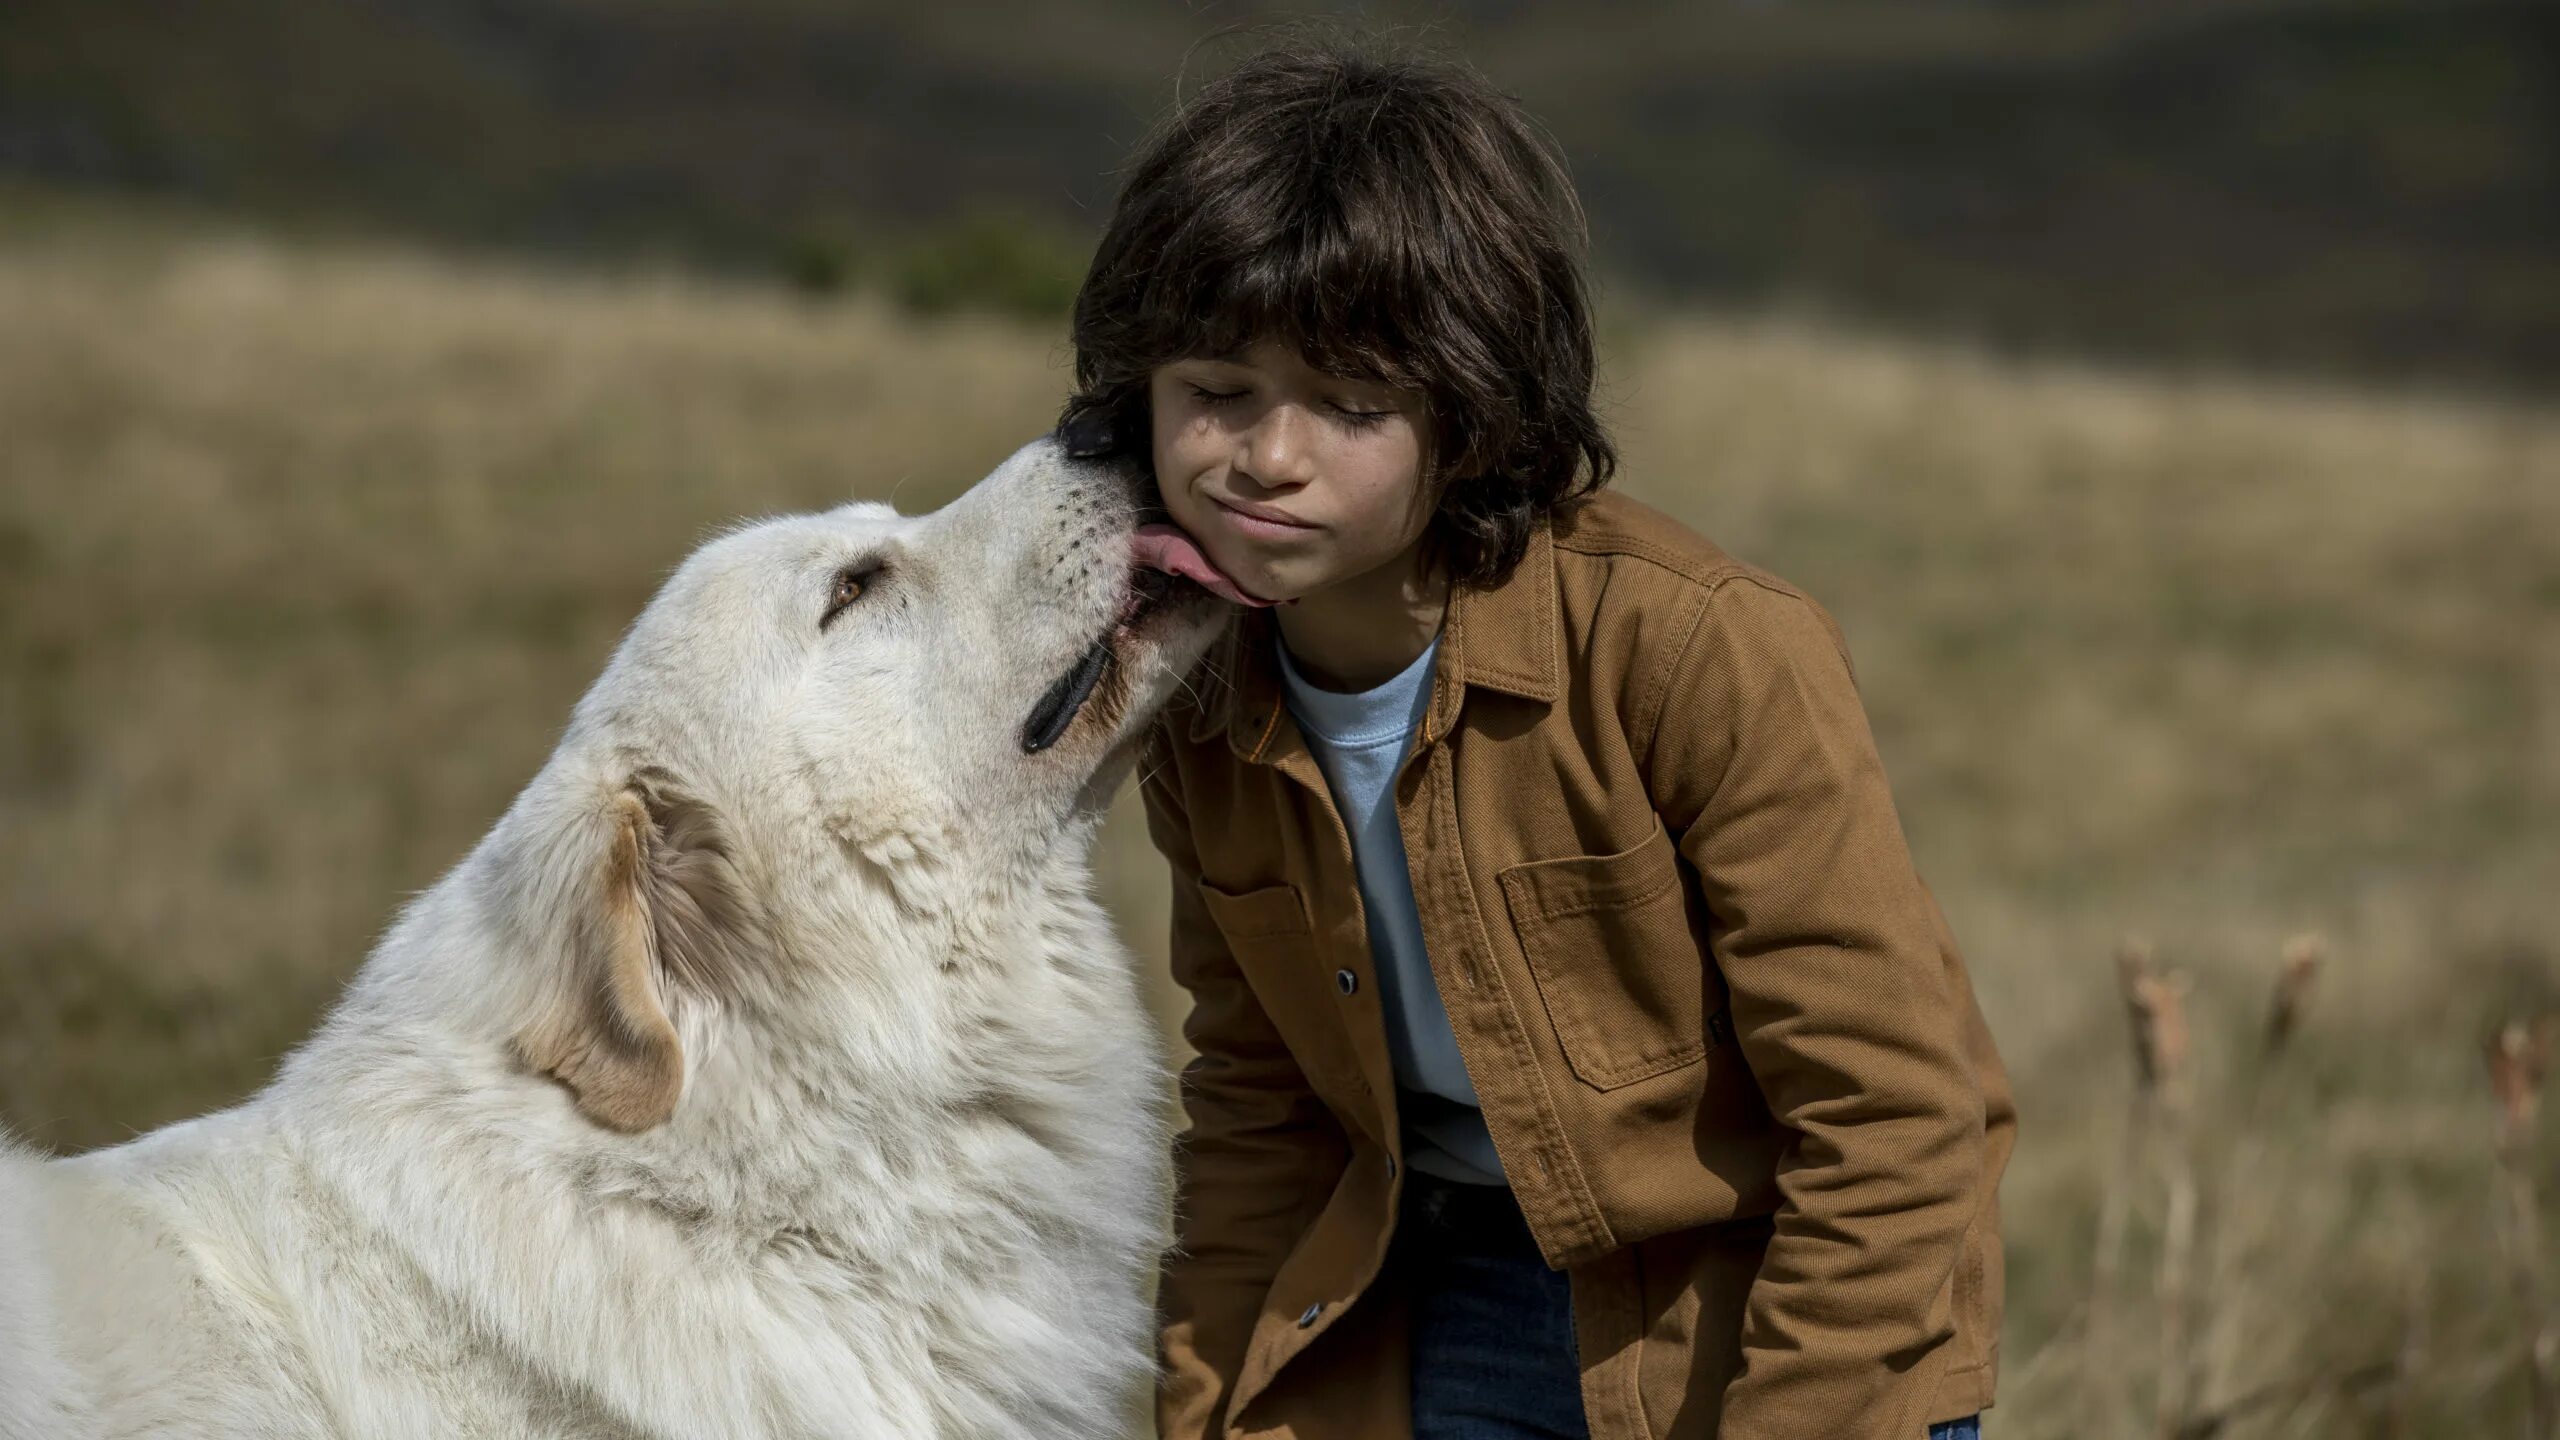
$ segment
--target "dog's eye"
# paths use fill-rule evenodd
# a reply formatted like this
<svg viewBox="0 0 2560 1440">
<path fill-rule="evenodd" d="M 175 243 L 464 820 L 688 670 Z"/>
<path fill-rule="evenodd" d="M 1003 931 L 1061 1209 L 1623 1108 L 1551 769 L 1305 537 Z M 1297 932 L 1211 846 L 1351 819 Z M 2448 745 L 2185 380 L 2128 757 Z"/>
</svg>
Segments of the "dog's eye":
<svg viewBox="0 0 2560 1440">
<path fill-rule="evenodd" d="M 844 567 L 834 576 L 830 598 L 820 621 L 822 630 L 843 611 L 861 597 L 876 580 L 884 567 L 874 561 Z"/>
</svg>

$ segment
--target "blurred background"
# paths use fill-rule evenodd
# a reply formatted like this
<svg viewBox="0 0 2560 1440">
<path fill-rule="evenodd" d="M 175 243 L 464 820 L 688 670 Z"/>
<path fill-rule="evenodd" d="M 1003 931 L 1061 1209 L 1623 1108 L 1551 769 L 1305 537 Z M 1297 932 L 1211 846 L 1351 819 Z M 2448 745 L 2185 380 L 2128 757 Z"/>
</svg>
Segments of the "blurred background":
<svg viewBox="0 0 2560 1440">
<path fill-rule="evenodd" d="M 1607 412 L 1627 452 L 1621 485 L 1812 592 L 1841 618 L 1914 850 L 1965 948 L 2022 1098 L 2023 1141 L 2006 1186 L 2011 1298 L 1998 1429 L 2010 1436 L 2466 1436 L 2546 1427 L 2553 1152 L 2530 1125 L 2560 969 L 2560 9 L 2455 0 L 1462 0 L 1373 6 L 820 0 L 0 0 L 0 1124 L 57 1151 L 105 1144 L 248 1094 L 309 1028 L 398 906 L 466 851 L 535 769 L 628 619 L 691 544 L 733 517 L 874 497 L 935 506 L 1049 423 L 1068 383 L 1063 315 L 1130 146 L 1176 94 L 1311 15 L 1467 59 L 1526 101 L 1564 147 L 1592 218 Z M 1123 805 L 1099 868 L 1168 1020 L 1161 867 Z M 2511 1020 L 2503 1093 L 2483 1048 Z"/>
</svg>

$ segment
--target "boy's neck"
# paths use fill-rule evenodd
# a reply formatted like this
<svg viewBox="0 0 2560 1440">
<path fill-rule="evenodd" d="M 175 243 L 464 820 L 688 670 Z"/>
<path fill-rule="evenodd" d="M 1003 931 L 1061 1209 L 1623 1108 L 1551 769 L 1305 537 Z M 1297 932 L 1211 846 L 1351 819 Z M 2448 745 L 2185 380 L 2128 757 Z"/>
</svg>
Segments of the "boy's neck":
<svg viewBox="0 0 2560 1440">
<path fill-rule="evenodd" d="M 1348 692 L 1371 689 L 1404 671 L 1430 644 L 1443 623 L 1449 587 L 1443 571 L 1422 561 L 1419 542 L 1396 559 L 1308 594 L 1273 612 L 1293 663 L 1305 678 L 1323 689 Z"/>
</svg>

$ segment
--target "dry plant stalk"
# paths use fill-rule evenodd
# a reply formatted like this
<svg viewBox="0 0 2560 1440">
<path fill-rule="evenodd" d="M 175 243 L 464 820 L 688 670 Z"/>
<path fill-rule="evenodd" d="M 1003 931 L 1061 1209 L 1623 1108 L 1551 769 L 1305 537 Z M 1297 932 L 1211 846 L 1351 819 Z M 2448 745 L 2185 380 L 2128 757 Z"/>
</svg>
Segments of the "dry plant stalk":
<svg viewBox="0 0 2560 1440">
<path fill-rule="evenodd" d="M 2241 1073 L 2246 1077 L 2227 1151 L 2220 1154 L 2206 1232 L 2210 1250 L 2202 1287 L 2181 1306 L 2194 1212 L 2181 1222 L 2176 1189 L 2184 1181 L 2191 1204 L 2195 1186 L 2182 1168 L 2186 1150 L 2166 1161 L 2173 1204 L 2163 1240 L 2161 1389 L 2158 1440 L 2214 1440 L 2253 1415 L 2328 1404 L 2378 1406 L 2383 1424 L 2406 1429 L 2408 1381 L 2425 1370 L 2422 1279 L 2409 1300 L 2412 1317 L 2398 1351 L 2389 1357 L 2343 1366 L 2323 1366 L 2237 1390 L 2232 1385 L 2243 1331 L 2239 1320 L 2246 1289 L 2240 1283 L 2263 1229 L 2265 1207 L 2247 1208 L 2272 1193 L 2263 1176 L 2265 1138 L 2282 1078 L 2281 1061 L 2303 1020 L 2327 948 L 2320 936 L 2305 933 L 2289 939 L 2282 949 L 2256 1055 L 2242 1057 Z M 2156 1011 L 2178 1043 L 2184 1043 L 2183 985 L 2175 977 L 2147 988 L 2136 1009 Z M 2203 1342 L 2187 1350 L 2190 1317 L 2201 1317 Z"/>
<path fill-rule="evenodd" d="M 2118 1176 L 2105 1193 L 2099 1223 L 2088 1350 L 2101 1368 L 2091 1378 L 2086 1431 L 2094 1436 L 2119 1435 L 2131 1408 L 2124 1393 L 2128 1368 L 2120 1362 L 2121 1272 L 2124 1244 L 2136 1195 L 2156 1173 L 2167 1202 L 2159 1275 L 2162 1357 L 2183 1354 L 2188 1287 L 2185 1280 L 2194 1227 L 2194 1185 L 2187 1150 L 2189 1028 L 2183 1004 L 2191 986 L 2184 974 L 2156 972 L 2149 943 L 2133 937 L 2117 953 L 2118 978 L 2132 1035 L 2137 1074 Z M 2163 1366 L 2155 1434 L 2173 1434 L 2184 1403 L 2183 1389 Z"/>
<path fill-rule="evenodd" d="M 2270 1059 L 2282 1052 L 2298 1027 L 2311 990 L 2326 953 L 2325 941 L 2317 934 L 2305 933 L 2290 938 L 2282 949 L 2279 972 L 2265 1030 L 2264 1051 Z"/>
<path fill-rule="evenodd" d="M 2246 1092 L 2237 1111 L 2237 1129 L 2219 1173 L 2207 1224 L 2209 1258 L 2197 1303 L 2203 1339 L 2193 1357 L 2183 1357 L 2191 1367 L 2190 1413 L 2215 1414 L 2236 1385 L 2247 1291 L 2242 1282 L 2258 1247 L 2265 1210 L 2263 1182 L 2267 1135 L 2281 1078 L 2280 1062 L 2303 1020 L 2327 948 L 2321 936 L 2305 932 L 2289 939 L 2282 947 L 2257 1055 L 2245 1059 Z"/>
<path fill-rule="evenodd" d="M 2197 1218 L 2197 1190 L 2192 1160 L 2192 1095 L 2187 1066 L 2191 1033 L 2184 1007 L 2191 986 L 2185 974 L 2169 971 L 2156 977 L 2146 974 L 2131 979 L 2127 994 L 2156 1112 L 2154 1160 L 2166 1200 L 2157 1283 L 2160 1330 L 2154 1433 L 2161 1440 L 2171 1440 L 2181 1432 L 2190 1404 L 2189 1338 L 2194 1302 L 2191 1282 Z"/>
<path fill-rule="evenodd" d="M 2136 1088 L 2128 1109 L 2122 1148 L 2112 1181 L 2103 1189 L 2097 1232 L 2085 1355 L 2101 1358 L 2098 1365 L 2085 1375 L 2083 1432 L 2100 1440 L 2120 1435 L 2125 1412 L 2125 1367 L 2114 1362 L 2120 1354 L 2119 1321 L 2122 1257 L 2135 1191 L 2147 1147 L 2150 1118 L 2151 1064 L 2140 1038 L 2141 1022 L 2136 1014 Z M 2130 1004 L 2137 980 L 2150 974 L 2150 950 L 2146 941 L 2129 937 L 2119 948 L 2116 958 L 2121 990 Z"/>
<path fill-rule="evenodd" d="M 2530 1152 L 2554 1035 L 2554 1019 L 2547 1016 L 2531 1025 L 2511 1021 L 2488 1040 L 2486 1059 L 2492 1091 L 2499 1107 L 2496 1154 L 2502 1180 L 2505 1248 L 2524 1346 L 2532 1440 L 2550 1440 L 2560 1423 L 2560 1387 L 2554 1387 L 2555 1360 L 2560 1360 L 2560 1333 L 2552 1326 L 2546 1301 L 2539 1229 L 2539 1208 Z"/>
<path fill-rule="evenodd" d="M 2120 978 L 2133 1032 L 2142 1097 L 2182 1106 L 2185 1102 L 2185 1064 L 2190 1046 L 2190 1034 L 2182 1003 L 2191 986 L 2186 976 L 2176 971 L 2154 973 L 2149 945 L 2137 941 L 2128 943 L 2118 958 Z"/>
</svg>

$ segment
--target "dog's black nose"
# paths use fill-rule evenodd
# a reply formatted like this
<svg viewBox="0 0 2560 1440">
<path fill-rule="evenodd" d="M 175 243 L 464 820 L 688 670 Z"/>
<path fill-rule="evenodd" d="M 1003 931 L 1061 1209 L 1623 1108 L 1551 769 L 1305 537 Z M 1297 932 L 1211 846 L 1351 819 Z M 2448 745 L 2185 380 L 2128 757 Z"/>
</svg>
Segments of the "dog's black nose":
<svg viewBox="0 0 2560 1440">
<path fill-rule="evenodd" d="M 1108 413 L 1097 410 L 1089 410 L 1079 414 L 1060 427 L 1056 434 L 1069 457 L 1081 459 L 1101 458 L 1117 451 L 1120 447 L 1117 429 Z"/>
</svg>

